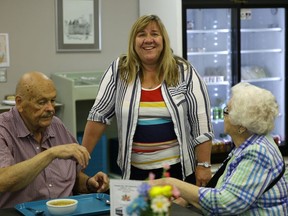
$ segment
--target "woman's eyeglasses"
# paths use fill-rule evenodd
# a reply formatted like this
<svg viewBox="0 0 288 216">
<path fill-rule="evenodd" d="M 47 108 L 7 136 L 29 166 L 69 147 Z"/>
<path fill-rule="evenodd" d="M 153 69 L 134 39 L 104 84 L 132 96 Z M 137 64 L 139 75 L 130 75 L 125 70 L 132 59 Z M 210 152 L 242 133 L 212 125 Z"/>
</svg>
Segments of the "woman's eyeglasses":
<svg viewBox="0 0 288 216">
<path fill-rule="evenodd" d="M 225 115 L 229 115 L 228 108 L 227 106 L 223 108 L 223 114 Z"/>
</svg>

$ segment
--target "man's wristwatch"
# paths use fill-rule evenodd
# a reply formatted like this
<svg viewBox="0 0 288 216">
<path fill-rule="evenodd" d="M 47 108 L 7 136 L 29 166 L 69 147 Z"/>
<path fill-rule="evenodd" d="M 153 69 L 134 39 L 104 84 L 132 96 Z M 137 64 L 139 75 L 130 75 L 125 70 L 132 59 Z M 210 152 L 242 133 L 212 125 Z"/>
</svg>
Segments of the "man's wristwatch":
<svg viewBox="0 0 288 216">
<path fill-rule="evenodd" d="M 212 165 L 208 162 L 199 162 L 198 161 L 197 166 L 202 166 L 206 168 L 212 167 L 210 166 Z"/>
</svg>

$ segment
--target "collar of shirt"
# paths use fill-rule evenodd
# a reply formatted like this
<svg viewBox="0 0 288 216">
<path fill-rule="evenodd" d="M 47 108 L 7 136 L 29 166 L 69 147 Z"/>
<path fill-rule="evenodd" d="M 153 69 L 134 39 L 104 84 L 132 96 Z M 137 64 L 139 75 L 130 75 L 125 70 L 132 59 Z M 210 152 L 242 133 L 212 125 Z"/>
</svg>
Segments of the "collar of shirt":
<svg viewBox="0 0 288 216">
<path fill-rule="evenodd" d="M 230 152 L 234 155 L 237 156 L 244 150 L 244 149 L 253 144 L 261 142 L 261 140 L 266 136 L 262 136 L 255 134 L 251 136 L 245 141 L 245 142 L 241 144 L 238 148 L 233 148 L 235 149 Z"/>
</svg>

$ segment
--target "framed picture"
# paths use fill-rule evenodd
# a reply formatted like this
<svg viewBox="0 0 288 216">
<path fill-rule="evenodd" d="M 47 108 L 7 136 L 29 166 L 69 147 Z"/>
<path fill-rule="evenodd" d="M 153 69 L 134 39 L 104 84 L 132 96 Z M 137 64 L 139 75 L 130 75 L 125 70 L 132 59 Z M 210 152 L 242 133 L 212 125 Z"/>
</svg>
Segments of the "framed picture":
<svg viewBox="0 0 288 216">
<path fill-rule="evenodd" d="M 9 38 L 7 33 L 0 33 L 0 67 L 8 67 L 10 66 L 9 55 Z"/>
<path fill-rule="evenodd" d="M 101 46 L 100 17 L 100 0 L 55 0 L 56 8 L 56 52 L 94 52 L 101 51 Z"/>
</svg>

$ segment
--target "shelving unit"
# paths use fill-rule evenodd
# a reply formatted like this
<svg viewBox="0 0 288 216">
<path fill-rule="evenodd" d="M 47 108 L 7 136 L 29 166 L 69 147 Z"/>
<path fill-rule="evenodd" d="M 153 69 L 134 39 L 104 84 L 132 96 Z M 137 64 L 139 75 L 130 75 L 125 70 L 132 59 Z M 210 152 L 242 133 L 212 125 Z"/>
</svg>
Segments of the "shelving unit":
<svg viewBox="0 0 288 216">
<path fill-rule="evenodd" d="M 57 100 L 62 102 L 63 106 L 59 115 L 63 122 L 66 126 L 77 139 L 80 144 L 82 143 L 82 139 L 84 130 L 89 112 L 93 104 L 98 91 L 99 85 L 103 72 L 98 72 L 93 71 L 89 72 L 61 72 L 52 74 L 51 78 L 54 82 L 56 86 L 57 92 Z M 94 174 L 96 172 L 101 170 L 108 173 L 109 158 L 108 151 L 108 140 L 112 138 L 117 137 L 117 132 L 116 123 L 112 123 L 107 129 L 91 155 L 91 160 L 85 172 L 90 175 Z"/>
<path fill-rule="evenodd" d="M 63 104 L 63 108 L 61 111 L 60 117 L 66 126 L 76 138 L 78 133 L 84 131 L 84 126 L 90 109 L 96 96 L 98 89 L 100 80 L 103 72 L 61 72 L 59 73 L 55 73 L 51 75 L 51 78 L 54 82 L 56 86 L 57 92 L 57 100 Z M 81 109 L 77 110 L 77 103 L 79 104 L 78 107 Z M 81 118 L 83 115 L 83 121 Z"/>
</svg>

